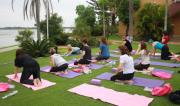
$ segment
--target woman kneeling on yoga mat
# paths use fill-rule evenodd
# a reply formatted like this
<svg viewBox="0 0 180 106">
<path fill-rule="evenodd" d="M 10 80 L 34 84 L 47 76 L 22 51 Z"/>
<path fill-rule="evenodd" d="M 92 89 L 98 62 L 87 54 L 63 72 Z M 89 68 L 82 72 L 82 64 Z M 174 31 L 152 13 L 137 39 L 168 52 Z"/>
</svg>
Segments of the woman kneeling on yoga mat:
<svg viewBox="0 0 180 106">
<path fill-rule="evenodd" d="M 119 48 L 121 53 L 119 65 L 117 69 L 117 74 L 115 74 L 115 75 L 111 77 L 111 81 L 114 81 L 119 80 L 125 82 L 123 83 L 127 83 L 131 84 L 132 82 L 132 80 L 134 76 L 134 70 L 135 72 L 134 67 L 134 65 L 133 58 L 131 57 L 129 52 L 126 46 L 122 45 L 124 46 L 120 46 Z"/>
<path fill-rule="evenodd" d="M 152 53 L 153 53 L 154 56 L 157 48 L 158 49 L 161 50 L 161 59 L 164 60 L 169 60 L 172 58 L 169 56 L 173 55 L 169 52 L 169 50 L 168 46 L 157 41 L 156 41 L 152 43 L 153 49 Z"/>
<path fill-rule="evenodd" d="M 91 63 L 91 49 L 88 45 L 87 43 L 87 39 L 83 39 L 82 44 L 83 44 L 82 53 L 80 59 L 73 64 L 77 65 L 79 64 L 82 65 L 86 65 Z"/>
<path fill-rule="evenodd" d="M 80 54 L 80 48 L 78 47 L 72 47 L 71 44 L 68 44 L 67 46 L 67 50 L 68 50 L 66 54 L 64 55 L 69 56 L 75 54 Z"/>
<path fill-rule="evenodd" d="M 110 55 L 109 51 L 109 47 L 107 41 L 105 37 L 103 37 L 101 38 L 100 51 L 98 58 L 97 56 L 96 59 L 97 61 L 104 60 L 105 60 L 109 59 Z"/>
<path fill-rule="evenodd" d="M 50 63 L 52 67 L 50 71 L 51 72 L 61 72 L 65 74 L 67 74 L 66 68 L 67 69 L 68 68 L 68 64 L 67 61 L 58 54 L 56 54 L 55 49 L 51 48 L 53 49 L 50 49 L 50 55 L 51 53 L 50 59 Z"/>
<path fill-rule="evenodd" d="M 22 74 L 20 79 L 20 83 L 32 85 L 37 86 L 37 87 L 42 85 L 40 75 L 40 67 L 37 61 L 32 58 L 32 57 L 27 54 L 26 55 L 22 49 L 18 49 L 16 52 L 15 65 L 15 74 L 14 78 L 18 78 L 17 74 L 21 67 L 23 67 L 23 69 Z M 33 80 L 29 79 L 32 74 L 33 76 Z"/>
<path fill-rule="evenodd" d="M 141 42 L 138 46 L 138 48 L 136 52 L 137 55 L 141 55 L 141 60 L 140 64 L 136 65 L 135 68 L 136 70 L 140 70 L 141 71 L 145 69 L 148 69 L 150 65 L 150 58 L 149 53 L 147 49 L 146 43 L 145 42 Z"/>
</svg>

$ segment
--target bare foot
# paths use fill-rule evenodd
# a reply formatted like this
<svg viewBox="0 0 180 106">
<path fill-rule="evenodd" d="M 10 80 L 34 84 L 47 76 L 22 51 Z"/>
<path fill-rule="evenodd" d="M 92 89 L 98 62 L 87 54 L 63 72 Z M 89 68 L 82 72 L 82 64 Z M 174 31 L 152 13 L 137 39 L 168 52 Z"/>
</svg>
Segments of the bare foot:
<svg viewBox="0 0 180 106">
<path fill-rule="evenodd" d="M 134 84 L 133 83 L 133 81 L 131 80 L 127 80 L 123 82 L 130 85 Z"/>
<path fill-rule="evenodd" d="M 68 74 L 68 73 L 67 69 L 65 72 L 64 70 L 64 74 Z"/>
<path fill-rule="evenodd" d="M 38 77 L 37 81 L 38 87 L 42 86 L 42 83 Z"/>
<path fill-rule="evenodd" d="M 38 87 L 37 79 L 34 79 L 33 82 L 35 87 Z"/>
</svg>

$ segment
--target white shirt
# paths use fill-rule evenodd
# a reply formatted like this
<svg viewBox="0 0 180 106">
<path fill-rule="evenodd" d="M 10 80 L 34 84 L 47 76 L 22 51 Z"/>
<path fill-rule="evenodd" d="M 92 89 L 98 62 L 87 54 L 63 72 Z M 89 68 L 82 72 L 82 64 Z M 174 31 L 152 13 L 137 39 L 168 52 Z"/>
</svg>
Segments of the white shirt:
<svg viewBox="0 0 180 106">
<path fill-rule="evenodd" d="M 52 57 L 55 65 L 56 66 L 58 67 L 68 62 L 58 54 L 54 54 L 50 57 Z"/>
<path fill-rule="evenodd" d="M 150 64 L 150 58 L 149 54 L 146 53 L 146 50 L 142 50 L 138 53 L 141 55 L 141 64 L 145 65 Z"/>
<path fill-rule="evenodd" d="M 135 71 L 134 68 L 134 62 L 132 57 L 127 55 L 126 53 L 125 55 L 121 55 L 120 58 L 120 62 L 123 66 L 123 74 L 129 74 L 134 72 Z"/>
</svg>

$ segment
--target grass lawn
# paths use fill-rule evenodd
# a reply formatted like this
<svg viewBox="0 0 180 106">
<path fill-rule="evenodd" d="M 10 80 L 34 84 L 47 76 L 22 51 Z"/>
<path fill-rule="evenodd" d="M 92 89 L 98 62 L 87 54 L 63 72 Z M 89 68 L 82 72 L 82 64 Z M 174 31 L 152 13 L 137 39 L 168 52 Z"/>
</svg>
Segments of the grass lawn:
<svg viewBox="0 0 180 106">
<path fill-rule="evenodd" d="M 93 71 L 93 73 L 91 74 L 86 75 L 82 75 L 73 79 L 69 79 L 58 77 L 54 75 L 46 73 L 41 72 L 41 77 L 50 81 L 58 83 L 56 85 L 51 87 L 36 91 L 33 91 L 17 83 L 13 82 L 13 83 L 16 87 L 8 92 L 4 93 L 0 93 L 0 106 L 111 106 L 111 104 L 106 103 L 86 97 L 71 93 L 66 90 L 84 83 L 89 83 L 91 79 L 104 72 L 108 72 L 110 71 L 112 67 L 107 66 L 99 70 Z M 143 87 L 134 86 L 130 85 L 118 85 L 113 82 L 109 81 L 102 81 L 102 86 L 113 89 L 117 91 L 123 92 L 127 92 L 131 94 L 136 94 L 143 95 L 145 96 L 154 98 L 153 102 L 149 105 L 152 106 L 179 106 L 174 104 L 173 104 L 169 101 L 167 96 L 159 97 L 153 96 L 152 97 L 150 93 L 143 90 Z M 7 82 L 7 78 L 5 78 L 5 75 L 14 73 L 13 72 L 13 62 L 15 55 L 15 50 L 7 52 L 1 53 L 0 54 L 0 82 Z M 172 68 L 157 66 L 154 67 L 159 68 L 175 71 L 174 72 L 173 78 L 169 80 L 164 80 L 167 82 L 171 83 L 173 87 L 173 90 L 180 90 L 180 74 L 177 73 L 177 71 L 180 71 L 180 68 Z M 18 90 L 19 92 L 15 96 L 2 100 L 1 97 L 13 90 Z M 49 57 L 42 57 L 44 58 L 39 58 L 37 59 L 40 64 L 40 66 L 45 66 L 49 64 Z M 170 50 L 174 52 L 179 52 L 180 48 L 180 45 L 170 45 Z M 158 78 L 146 75 L 140 73 L 136 73 L 135 76 L 136 76 L 155 79 L 160 79 Z M 113 50 L 117 48 L 117 45 L 111 45 L 109 49 Z M 134 41 L 133 48 L 137 49 L 137 42 L 135 42 Z M 67 61 L 75 57 L 72 56 L 68 56 L 70 57 L 66 57 Z M 98 48 L 93 48 L 93 53 L 96 53 L 98 50 Z M 61 53 L 65 51 L 63 50 L 62 49 Z M 137 56 L 133 57 L 137 59 Z M 173 61 L 169 61 L 167 62 L 171 62 Z M 6 64 L 3 63 L 8 63 Z"/>
</svg>

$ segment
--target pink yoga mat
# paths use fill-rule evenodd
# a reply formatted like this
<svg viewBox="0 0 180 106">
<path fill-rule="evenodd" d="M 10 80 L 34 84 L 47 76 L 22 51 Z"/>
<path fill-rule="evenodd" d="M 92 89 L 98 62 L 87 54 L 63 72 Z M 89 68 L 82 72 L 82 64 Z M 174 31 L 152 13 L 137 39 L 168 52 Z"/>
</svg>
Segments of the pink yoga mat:
<svg viewBox="0 0 180 106">
<path fill-rule="evenodd" d="M 90 97 L 94 99 L 98 99 L 104 102 L 106 102 L 114 105 L 121 106 L 148 106 L 153 100 L 153 98 L 145 97 L 146 96 L 141 96 L 136 94 L 134 95 L 123 92 L 119 92 L 108 88 L 92 85 L 87 84 L 83 84 L 68 90 L 69 91 L 73 93 L 74 93 L 84 96 Z"/>
<path fill-rule="evenodd" d="M 36 87 L 32 85 L 22 84 L 24 86 L 28 88 L 30 88 L 35 91 L 38 90 L 52 86 L 56 84 L 56 83 L 48 81 L 48 80 L 41 79 L 42 83 L 42 86 L 38 87 Z M 18 73 L 18 78 L 16 79 L 12 78 L 14 77 L 14 74 L 8 75 L 5 76 L 11 80 L 16 81 L 14 82 L 20 83 L 20 81 L 21 73 Z"/>
</svg>

